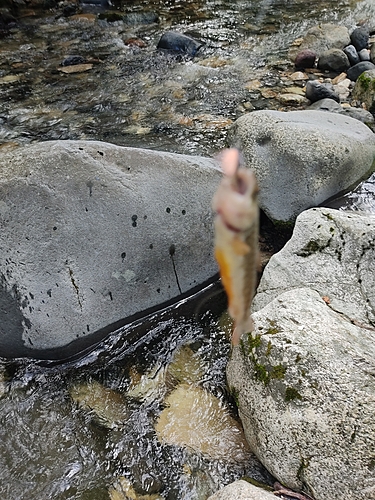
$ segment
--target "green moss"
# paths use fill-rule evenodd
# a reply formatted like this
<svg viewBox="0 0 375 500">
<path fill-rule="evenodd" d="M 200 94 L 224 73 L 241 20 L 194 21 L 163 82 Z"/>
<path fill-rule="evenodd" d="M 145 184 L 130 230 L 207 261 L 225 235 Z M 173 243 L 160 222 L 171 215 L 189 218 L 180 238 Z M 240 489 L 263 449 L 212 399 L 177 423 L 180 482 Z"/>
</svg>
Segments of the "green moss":
<svg viewBox="0 0 375 500">
<path fill-rule="evenodd" d="M 286 371 L 286 367 L 285 367 L 281 365 L 277 365 L 273 367 L 272 368 L 270 372 L 270 378 L 275 379 L 283 379 L 285 376 Z"/>
<path fill-rule="evenodd" d="M 285 393 L 285 401 L 288 402 L 292 401 L 297 399 L 302 400 L 302 397 L 295 388 L 289 387 L 287 387 Z"/>
<path fill-rule="evenodd" d="M 272 327 L 268 328 L 266 332 L 265 333 L 265 334 L 270 335 L 274 335 L 280 332 L 280 329 L 276 327 Z"/>
<path fill-rule="evenodd" d="M 319 243 L 317 240 L 310 240 L 298 253 L 297 251 L 297 255 L 303 257 L 307 257 L 311 255 L 322 251 L 329 246 L 331 239 L 326 243 L 324 244 Z"/>
<path fill-rule="evenodd" d="M 272 345 L 271 341 L 268 341 L 266 352 L 267 353 L 265 353 L 267 357 L 270 355 L 272 347 Z"/>
<path fill-rule="evenodd" d="M 370 87 L 374 88 L 375 83 L 372 78 L 370 78 L 364 71 L 357 79 L 357 83 L 358 81 L 360 85 L 363 91 L 368 91 Z"/>
</svg>

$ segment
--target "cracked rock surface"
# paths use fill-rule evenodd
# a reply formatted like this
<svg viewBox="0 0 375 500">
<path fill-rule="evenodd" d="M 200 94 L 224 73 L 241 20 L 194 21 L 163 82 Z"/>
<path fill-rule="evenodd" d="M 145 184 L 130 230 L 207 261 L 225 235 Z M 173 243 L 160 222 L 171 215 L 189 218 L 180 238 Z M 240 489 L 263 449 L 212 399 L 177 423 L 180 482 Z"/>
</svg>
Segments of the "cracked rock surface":
<svg viewBox="0 0 375 500">
<path fill-rule="evenodd" d="M 21 148 L 2 156 L 0 171 L 0 356 L 9 357 L 27 356 L 44 359 L 63 359 L 95 343 L 136 315 L 172 300 L 213 277 L 218 270 L 213 256 L 213 241 L 211 199 L 222 175 L 212 159 L 122 147 L 95 141 L 51 141 Z"/>
<path fill-rule="evenodd" d="M 298 217 L 292 238 L 280 252 L 272 257 L 263 275 L 254 304 L 254 332 L 244 335 L 240 346 L 234 349 L 227 370 L 228 382 L 238 404 L 240 415 L 250 447 L 270 472 L 283 484 L 295 490 L 309 494 L 316 500 L 349 498 L 353 500 L 375 499 L 375 479 L 374 475 L 375 409 L 375 273 L 373 264 L 375 255 L 375 217 L 321 208 L 305 211 Z"/>
</svg>

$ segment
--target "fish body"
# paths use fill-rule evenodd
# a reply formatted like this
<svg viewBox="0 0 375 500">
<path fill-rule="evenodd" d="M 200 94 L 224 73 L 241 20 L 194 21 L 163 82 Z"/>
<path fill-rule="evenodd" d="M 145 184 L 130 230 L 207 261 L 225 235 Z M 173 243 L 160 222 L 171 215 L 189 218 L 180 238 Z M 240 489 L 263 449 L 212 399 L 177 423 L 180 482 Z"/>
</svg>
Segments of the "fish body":
<svg viewBox="0 0 375 500">
<path fill-rule="evenodd" d="M 250 313 L 250 309 L 257 282 L 257 272 L 259 261 L 259 211 L 257 199 L 258 188 L 254 173 L 250 170 L 239 166 L 239 152 L 233 148 L 224 152 L 222 158 L 222 165 L 224 176 L 213 199 L 213 208 L 216 213 L 214 224 L 215 232 L 215 257 L 218 263 L 222 282 L 228 298 L 228 310 L 234 321 L 234 330 L 232 336 L 232 345 L 238 345 L 242 333 L 253 331 L 253 324 Z"/>
</svg>

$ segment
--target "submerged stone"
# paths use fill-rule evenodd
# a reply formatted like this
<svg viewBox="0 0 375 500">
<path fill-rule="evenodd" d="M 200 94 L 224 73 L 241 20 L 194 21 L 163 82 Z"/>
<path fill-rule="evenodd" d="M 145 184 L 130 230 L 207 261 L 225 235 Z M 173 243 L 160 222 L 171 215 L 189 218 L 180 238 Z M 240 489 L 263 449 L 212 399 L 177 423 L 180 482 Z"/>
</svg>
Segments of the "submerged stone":
<svg viewBox="0 0 375 500">
<path fill-rule="evenodd" d="M 155 429 L 158 437 L 161 442 L 182 447 L 187 447 L 198 453 L 206 455 L 212 459 L 240 462 L 249 458 L 249 449 L 244 437 L 241 426 L 229 413 L 227 409 L 223 407 L 219 400 L 209 392 L 201 388 L 182 384 L 175 389 L 165 400 L 166 407 L 159 416 Z"/>
<path fill-rule="evenodd" d="M 95 420 L 101 425 L 107 428 L 115 428 L 125 423 L 128 417 L 128 413 L 125 399 L 122 394 L 104 386 L 97 381 L 93 381 L 75 385 L 70 388 L 70 396 L 81 408 L 89 412 L 93 412 Z"/>
<path fill-rule="evenodd" d="M 197 40 L 187 35 L 177 32 L 169 31 L 164 33 L 160 39 L 157 46 L 158 49 L 164 49 L 182 53 L 191 56 L 195 56 L 198 50 L 204 45 L 203 42 Z"/>
</svg>

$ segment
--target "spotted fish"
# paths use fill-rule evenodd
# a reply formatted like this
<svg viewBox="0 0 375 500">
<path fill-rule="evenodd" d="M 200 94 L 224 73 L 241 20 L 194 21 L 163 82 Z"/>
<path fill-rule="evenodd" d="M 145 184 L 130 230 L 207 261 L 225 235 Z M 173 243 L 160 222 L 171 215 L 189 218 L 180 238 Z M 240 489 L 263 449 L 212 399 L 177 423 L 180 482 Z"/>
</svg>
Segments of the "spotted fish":
<svg viewBox="0 0 375 500">
<path fill-rule="evenodd" d="M 259 212 L 257 200 L 258 187 L 254 173 L 250 170 L 240 166 L 240 155 L 237 149 L 228 149 L 222 154 L 221 161 L 224 176 L 218 189 L 214 196 L 212 205 L 216 215 L 214 224 L 215 230 L 215 257 L 218 263 L 222 282 L 228 298 L 228 310 L 234 321 L 234 330 L 232 336 L 232 345 L 238 345 L 242 333 L 253 331 L 253 324 L 250 314 L 250 309 L 257 282 L 257 271 L 259 263 L 259 247 L 258 243 L 259 225 Z"/>
</svg>

